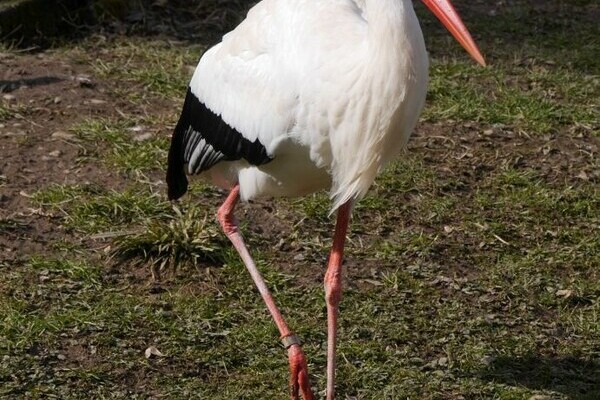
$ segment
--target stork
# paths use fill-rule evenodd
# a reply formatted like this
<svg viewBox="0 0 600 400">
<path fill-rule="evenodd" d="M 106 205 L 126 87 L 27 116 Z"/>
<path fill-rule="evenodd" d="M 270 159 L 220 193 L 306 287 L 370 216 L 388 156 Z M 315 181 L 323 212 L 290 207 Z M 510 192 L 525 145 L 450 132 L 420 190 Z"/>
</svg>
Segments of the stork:
<svg viewBox="0 0 600 400">
<path fill-rule="evenodd" d="M 287 325 L 245 245 L 234 214 L 236 203 L 257 198 L 306 195 L 324 189 L 329 189 L 332 213 L 337 211 L 337 220 L 324 283 L 327 308 L 327 400 L 334 399 L 336 333 L 341 290 L 343 249 L 353 205 L 365 195 L 379 172 L 400 154 L 416 124 L 424 104 L 428 77 L 428 59 L 420 27 L 411 0 L 262 0 L 249 11 L 245 20 L 202 56 L 190 82 L 180 118 L 173 134 L 168 157 L 167 181 L 169 199 L 178 199 L 188 190 L 188 175 L 200 175 L 231 192 L 217 211 L 218 220 L 247 268 L 278 328 L 289 358 L 291 399 L 315 399 L 308 378 L 307 362 L 299 339 Z M 477 62 L 485 66 L 483 57 L 449 0 L 422 0 Z"/>
</svg>

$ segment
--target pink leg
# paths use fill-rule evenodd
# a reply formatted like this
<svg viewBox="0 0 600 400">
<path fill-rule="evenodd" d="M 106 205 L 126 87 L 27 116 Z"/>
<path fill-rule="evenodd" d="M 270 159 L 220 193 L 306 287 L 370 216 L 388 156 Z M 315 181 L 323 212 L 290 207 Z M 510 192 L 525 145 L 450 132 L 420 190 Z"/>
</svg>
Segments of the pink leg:
<svg viewBox="0 0 600 400">
<path fill-rule="evenodd" d="M 242 236 L 239 231 L 237 222 L 233 213 L 236 204 L 239 199 L 239 185 L 235 185 L 232 189 L 226 200 L 219 209 L 217 215 L 220 223 L 224 231 L 238 252 L 248 270 L 279 330 L 283 342 L 288 351 L 291 377 L 290 378 L 290 384 L 291 398 L 295 400 L 299 399 L 298 395 L 300 391 L 304 400 L 314 400 L 314 396 L 311 389 L 308 374 L 307 363 L 298 338 L 291 332 L 276 305 L 272 296 L 246 247 Z"/>
<path fill-rule="evenodd" d="M 335 389 L 335 377 L 336 359 L 335 361 L 338 308 L 341 298 L 342 262 L 344 245 L 352 207 L 352 202 L 350 201 L 340 207 L 338 211 L 333 243 L 327 270 L 324 281 L 328 316 L 328 336 L 327 359 L 327 400 L 333 400 Z"/>
</svg>

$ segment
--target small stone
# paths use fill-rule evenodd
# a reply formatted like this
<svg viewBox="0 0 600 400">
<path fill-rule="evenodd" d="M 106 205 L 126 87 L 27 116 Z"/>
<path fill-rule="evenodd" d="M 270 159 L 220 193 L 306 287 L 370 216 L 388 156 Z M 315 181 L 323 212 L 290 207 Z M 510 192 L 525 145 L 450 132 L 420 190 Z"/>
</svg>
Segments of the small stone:
<svg viewBox="0 0 600 400">
<path fill-rule="evenodd" d="M 144 129 L 144 127 L 140 125 L 137 125 L 128 129 L 131 131 L 134 132 L 142 132 Z"/>
<path fill-rule="evenodd" d="M 56 96 L 53 100 L 54 104 L 58 104 L 61 103 L 62 99 L 60 96 Z"/>
<path fill-rule="evenodd" d="M 62 354 L 58 354 L 60 355 L 57 355 L 57 359 L 62 361 L 66 360 L 66 356 Z"/>
<path fill-rule="evenodd" d="M 99 105 L 107 103 L 106 101 L 98 99 L 92 99 L 91 98 L 90 103 L 94 105 Z"/>
<path fill-rule="evenodd" d="M 55 150 L 47 154 L 51 157 L 55 157 L 54 158 L 58 157 L 62 154 L 60 150 Z"/>
<path fill-rule="evenodd" d="M 305 260 L 305 256 L 302 254 L 298 254 L 292 258 L 294 259 L 292 260 L 297 261 L 303 261 Z"/>
<path fill-rule="evenodd" d="M 75 78 L 78 83 L 79 81 L 79 83 L 81 87 L 92 88 L 96 85 L 94 83 L 88 76 L 82 75 L 80 75 Z"/>
<path fill-rule="evenodd" d="M 136 142 L 142 142 L 150 139 L 153 137 L 152 133 L 148 132 L 137 135 L 132 139 Z"/>
<path fill-rule="evenodd" d="M 4 94 L 3 97 L 4 100 L 11 102 L 16 100 L 16 97 L 14 95 L 8 94 Z"/>
<path fill-rule="evenodd" d="M 582 170 L 577 176 L 577 178 L 578 178 L 585 181 L 589 181 L 590 178 L 586 172 Z"/>
<path fill-rule="evenodd" d="M 481 360 L 484 365 L 488 366 L 492 364 L 494 362 L 495 358 L 491 356 L 487 355 L 481 358 L 483 359 Z"/>
</svg>

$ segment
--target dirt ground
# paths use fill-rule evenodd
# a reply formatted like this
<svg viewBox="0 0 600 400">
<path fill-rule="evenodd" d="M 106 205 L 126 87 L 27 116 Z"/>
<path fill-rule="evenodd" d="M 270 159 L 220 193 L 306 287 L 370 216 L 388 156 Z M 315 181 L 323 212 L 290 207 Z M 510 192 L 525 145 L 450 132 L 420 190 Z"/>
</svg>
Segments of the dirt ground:
<svg viewBox="0 0 600 400">
<path fill-rule="evenodd" d="M 0 124 L 2 157 L 1 163 L 2 193 L 0 200 L 2 204 L 1 219 L 19 221 L 7 235 L 0 238 L 3 258 L 13 259 L 40 252 L 45 253 L 47 245 L 51 240 L 64 235 L 41 210 L 33 208 L 30 201 L 30 194 L 53 183 L 77 183 L 89 181 L 114 182 L 119 179 L 114 176 L 98 175 L 98 169 L 91 163 L 82 166 L 77 160 L 82 150 L 73 140 L 74 135 L 69 132 L 69 126 L 93 115 L 114 114 L 114 100 L 107 97 L 102 86 L 92 80 L 92 72 L 89 67 L 78 65 L 51 54 L 42 53 L 16 57 L 8 54 L 2 54 L 2 90 L 5 102 L 21 102 L 27 104 L 27 115 L 15 114 L 13 118 Z"/>
</svg>

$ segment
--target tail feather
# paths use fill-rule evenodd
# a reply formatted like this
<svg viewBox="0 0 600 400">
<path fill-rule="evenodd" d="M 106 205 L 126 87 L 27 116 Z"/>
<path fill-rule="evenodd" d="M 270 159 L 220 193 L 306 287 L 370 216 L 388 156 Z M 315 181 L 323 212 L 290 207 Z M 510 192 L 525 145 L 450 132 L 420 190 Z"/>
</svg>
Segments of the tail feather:
<svg viewBox="0 0 600 400">
<path fill-rule="evenodd" d="M 179 198 L 187 192 L 188 184 L 188 180 L 184 168 L 185 168 L 184 153 L 184 138 L 186 129 L 185 128 L 186 122 L 184 121 L 182 116 L 174 131 L 168 156 L 168 163 L 166 179 L 168 186 L 168 197 L 171 201 Z"/>
</svg>

